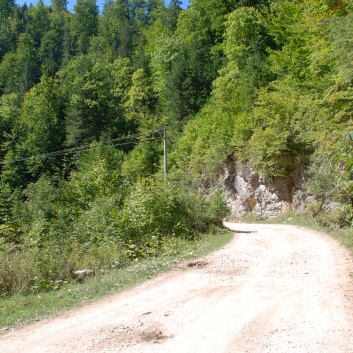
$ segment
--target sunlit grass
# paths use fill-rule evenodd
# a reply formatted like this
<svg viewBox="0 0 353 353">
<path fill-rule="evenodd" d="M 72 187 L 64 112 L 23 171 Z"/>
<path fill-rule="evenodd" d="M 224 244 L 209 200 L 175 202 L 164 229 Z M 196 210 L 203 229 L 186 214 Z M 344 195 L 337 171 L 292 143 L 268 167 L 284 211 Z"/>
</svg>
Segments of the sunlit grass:
<svg viewBox="0 0 353 353">
<path fill-rule="evenodd" d="M 82 283 L 72 283 L 62 287 L 55 291 L 26 295 L 16 295 L 12 297 L 4 299 L 0 299 L 0 328 L 6 328 L 13 327 L 62 313 L 68 310 L 89 304 L 101 298 L 118 292 L 143 282 L 155 276 L 160 273 L 171 269 L 179 261 L 197 257 L 219 249 L 232 239 L 233 233 L 222 230 L 218 230 L 211 233 L 202 235 L 200 239 L 196 241 L 190 241 L 180 242 L 177 255 L 171 255 L 161 258 L 150 258 L 135 262 L 126 268 L 113 270 L 97 273 L 94 277 L 88 278 Z"/>
</svg>

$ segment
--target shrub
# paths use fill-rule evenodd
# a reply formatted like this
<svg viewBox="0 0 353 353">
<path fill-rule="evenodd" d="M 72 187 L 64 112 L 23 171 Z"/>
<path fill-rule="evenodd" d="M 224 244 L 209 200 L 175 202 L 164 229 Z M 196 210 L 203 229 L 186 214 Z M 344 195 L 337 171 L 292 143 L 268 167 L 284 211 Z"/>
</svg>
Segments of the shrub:
<svg viewBox="0 0 353 353">
<path fill-rule="evenodd" d="M 126 241 L 130 239 L 139 241 L 153 236 L 160 237 L 166 235 L 175 235 L 179 236 L 184 235 L 191 230 L 193 222 L 192 207 L 189 196 L 176 185 L 172 183 L 164 184 L 163 182 L 151 178 L 138 181 L 126 199 L 122 210 L 116 215 L 117 219 L 117 227 L 122 238 Z"/>
</svg>

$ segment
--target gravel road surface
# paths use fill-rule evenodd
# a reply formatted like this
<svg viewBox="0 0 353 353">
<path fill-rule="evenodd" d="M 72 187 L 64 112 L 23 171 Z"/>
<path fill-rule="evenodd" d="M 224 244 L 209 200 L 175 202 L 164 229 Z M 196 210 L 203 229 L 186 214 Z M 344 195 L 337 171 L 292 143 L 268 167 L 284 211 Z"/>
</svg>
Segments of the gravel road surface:
<svg viewBox="0 0 353 353">
<path fill-rule="evenodd" d="M 278 353 L 286 352 L 304 353 L 353 353 L 353 281 L 350 275 L 353 270 L 352 257 L 335 240 L 321 233 L 294 226 L 225 223 L 235 233 L 234 240 L 219 251 L 199 259 L 179 264 L 176 269 L 132 289 L 107 298 L 97 303 L 49 320 L 43 320 L 32 325 L 0 335 L 0 353 L 58 352 L 63 353 L 99 352 L 156 353 Z"/>
</svg>

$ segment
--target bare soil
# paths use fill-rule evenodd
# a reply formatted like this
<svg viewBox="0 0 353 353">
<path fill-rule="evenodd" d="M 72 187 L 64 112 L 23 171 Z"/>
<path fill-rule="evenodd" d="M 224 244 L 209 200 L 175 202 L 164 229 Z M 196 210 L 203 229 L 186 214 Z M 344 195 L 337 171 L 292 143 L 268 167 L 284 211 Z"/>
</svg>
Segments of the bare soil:
<svg viewBox="0 0 353 353">
<path fill-rule="evenodd" d="M 218 252 L 193 261 L 182 263 L 174 270 L 144 284 L 94 304 L 53 319 L 40 321 L 32 325 L 0 335 L 0 349 L 1 353 L 18 352 L 61 352 L 79 352 L 204 353 L 277 353 L 281 352 L 330 353 L 353 353 L 353 286 L 351 274 L 353 267 L 352 259 L 348 252 L 333 239 L 323 234 L 295 226 L 238 224 L 226 223 L 236 234 L 232 242 Z"/>
</svg>

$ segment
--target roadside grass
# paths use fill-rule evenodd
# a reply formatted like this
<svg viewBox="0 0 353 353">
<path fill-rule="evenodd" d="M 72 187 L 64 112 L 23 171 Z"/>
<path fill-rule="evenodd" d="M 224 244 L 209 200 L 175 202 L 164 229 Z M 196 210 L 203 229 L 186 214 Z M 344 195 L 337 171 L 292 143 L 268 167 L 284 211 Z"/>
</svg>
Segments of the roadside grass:
<svg viewBox="0 0 353 353">
<path fill-rule="evenodd" d="M 198 257 L 219 249 L 230 241 L 233 236 L 232 232 L 222 229 L 216 229 L 206 234 L 201 235 L 199 239 L 195 241 L 183 241 L 179 242 L 177 251 L 170 255 L 160 258 L 149 258 L 134 262 L 130 265 L 122 269 L 108 270 L 104 272 L 98 273 L 93 277 L 85 279 L 82 283 L 71 283 L 54 291 L 36 294 L 22 295 L 19 294 L 8 298 L 0 299 L 0 333 L 6 331 L 11 328 L 22 325 L 45 318 L 60 314 L 68 310 L 91 304 L 101 298 L 117 293 L 141 283 L 161 273 L 171 269 L 180 261 Z"/>
</svg>

